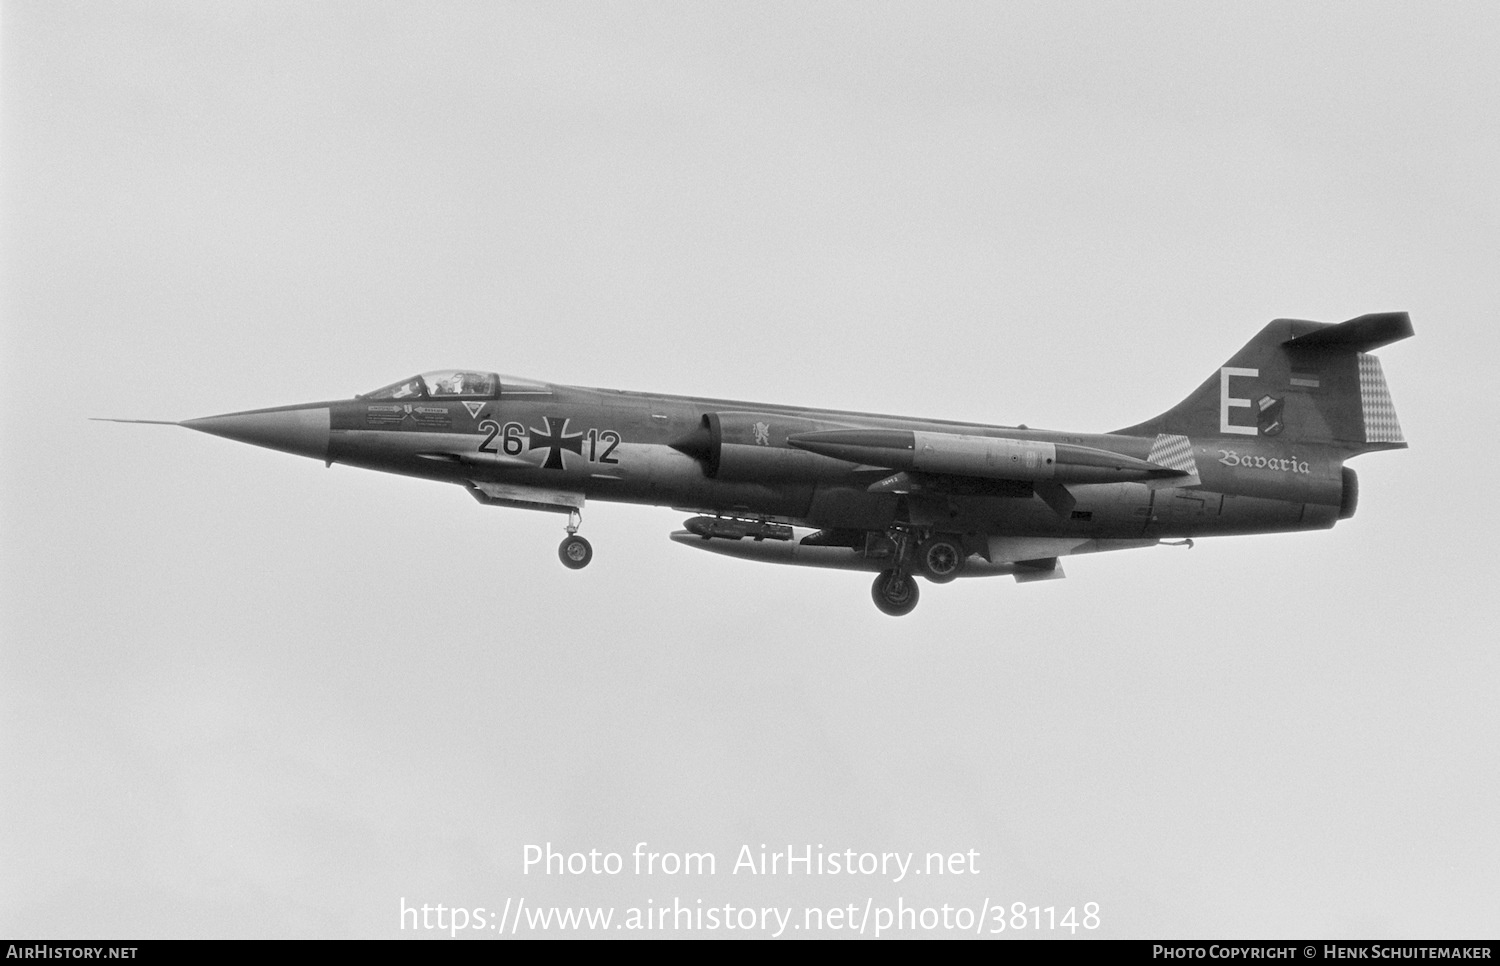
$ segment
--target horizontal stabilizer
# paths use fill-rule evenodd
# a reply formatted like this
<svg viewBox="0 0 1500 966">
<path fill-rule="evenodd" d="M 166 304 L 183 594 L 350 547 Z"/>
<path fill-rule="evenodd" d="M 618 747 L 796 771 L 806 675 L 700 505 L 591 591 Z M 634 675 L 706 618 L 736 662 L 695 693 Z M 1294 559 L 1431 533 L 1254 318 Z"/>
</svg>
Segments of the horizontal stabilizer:
<svg viewBox="0 0 1500 966">
<path fill-rule="evenodd" d="M 1412 336 L 1414 331 L 1409 314 L 1404 312 L 1367 314 L 1341 323 L 1328 325 L 1284 342 L 1284 346 L 1291 349 L 1314 349 L 1368 352 Z"/>
</svg>

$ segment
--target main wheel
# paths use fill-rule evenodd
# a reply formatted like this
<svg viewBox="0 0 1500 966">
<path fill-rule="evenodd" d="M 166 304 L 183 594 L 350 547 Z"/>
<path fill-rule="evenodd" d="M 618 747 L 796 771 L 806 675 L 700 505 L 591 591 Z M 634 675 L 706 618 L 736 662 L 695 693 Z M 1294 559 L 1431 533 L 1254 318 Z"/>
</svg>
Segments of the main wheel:
<svg viewBox="0 0 1500 966">
<path fill-rule="evenodd" d="M 592 549 L 590 543 L 584 538 L 575 534 L 567 537 L 559 547 L 559 558 L 564 565 L 571 569 L 580 569 L 588 565 L 592 557 Z"/>
<path fill-rule="evenodd" d="M 924 542 L 917 550 L 916 557 L 918 566 L 924 576 L 935 583 L 945 583 L 955 579 L 964 564 L 966 556 L 961 544 L 957 539 L 937 534 Z"/>
<path fill-rule="evenodd" d="M 885 570 L 878 575 L 872 587 L 872 597 L 878 609 L 889 616 L 901 616 L 910 612 L 917 604 L 919 597 L 918 585 L 912 575 L 896 570 Z"/>
</svg>

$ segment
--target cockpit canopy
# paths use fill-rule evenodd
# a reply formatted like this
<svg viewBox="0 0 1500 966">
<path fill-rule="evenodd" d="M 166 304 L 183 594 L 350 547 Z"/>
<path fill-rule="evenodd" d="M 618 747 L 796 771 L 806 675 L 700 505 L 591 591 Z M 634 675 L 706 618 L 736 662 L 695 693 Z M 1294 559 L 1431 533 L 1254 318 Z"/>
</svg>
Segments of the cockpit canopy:
<svg viewBox="0 0 1500 966">
<path fill-rule="evenodd" d="M 359 398 L 377 400 L 440 399 L 489 399 L 498 396 L 500 388 L 500 378 L 498 374 L 463 370 L 436 370 L 412 377 L 360 396 Z"/>
</svg>

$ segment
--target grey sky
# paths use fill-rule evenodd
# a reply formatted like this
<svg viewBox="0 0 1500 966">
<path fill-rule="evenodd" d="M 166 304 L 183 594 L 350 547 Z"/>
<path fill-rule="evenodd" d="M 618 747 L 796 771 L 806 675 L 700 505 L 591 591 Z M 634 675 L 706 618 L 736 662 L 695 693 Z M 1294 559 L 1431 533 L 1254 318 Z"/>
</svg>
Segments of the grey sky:
<svg viewBox="0 0 1500 966">
<path fill-rule="evenodd" d="M 1491 4 L 394 4 L 6 3 L 0 10 L 4 206 L 3 647 L 0 704 L 0 933 L 33 936 L 400 936 L 398 903 L 725 904 L 1101 904 L 1101 936 L 1494 936 L 1500 851 L 1494 524 L 1483 495 L 1494 476 L 1500 17 Z M 336 467 L 167 428 L 90 423 L 88 415 L 173 419 L 355 394 L 424 369 L 467 365 L 562 382 L 1099 431 L 1134 423 L 1180 400 L 1273 316 L 1340 320 L 1389 309 L 1411 311 L 1418 337 L 1380 352 L 1410 450 L 1359 458 L 1360 512 L 1328 533 L 1238 538 L 1069 561 L 1067 581 L 1019 586 L 1004 578 L 933 587 L 910 618 L 881 618 L 862 575 L 778 569 L 693 553 L 666 540 L 681 513 L 592 503 L 584 517 L 595 563 L 577 574 L 556 563 L 557 517 L 480 507 L 457 489 Z M 740 844 L 979 853 L 979 875 L 905 881 L 728 875 Z M 721 872 L 708 879 L 522 875 L 524 845 L 714 852 Z"/>
</svg>

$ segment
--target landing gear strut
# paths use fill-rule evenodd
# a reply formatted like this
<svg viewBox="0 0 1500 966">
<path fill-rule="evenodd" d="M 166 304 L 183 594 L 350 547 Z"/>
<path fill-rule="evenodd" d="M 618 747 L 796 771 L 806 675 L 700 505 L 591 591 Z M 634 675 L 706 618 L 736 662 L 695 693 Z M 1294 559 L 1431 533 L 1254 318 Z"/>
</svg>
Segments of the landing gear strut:
<svg viewBox="0 0 1500 966">
<path fill-rule="evenodd" d="M 911 612 L 917 604 L 919 592 L 916 575 L 938 584 L 947 583 L 960 574 L 969 555 L 962 536 L 952 533 L 938 533 L 897 523 L 880 536 L 871 535 L 865 553 L 866 560 L 881 560 L 884 567 L 872 589 L 872 596 L 877 607 L 887 615 L 900 616 Z"/>
<path fill-rule="evenodd" d="M 592 560 L 592 546 L 585 538 L 578 536 L 576 532 L 581 524 L 581 515 L 577 509 L 569 510 L 569 519 L 566 529 L 568 535 L 559 547 L 559 557 L 562 563 L 570 569 L 582 569 Z"/>
<path fill-rule="evenodd" d="M 872 587 L 872 597 L 877 608 L 884 613 L 891 616 L 902 616 L 911 612 L 918 603 L 919 591 L 917 583 L 913 575 L 901 569 L 891 569 L 880 572 Z"/>
</svg>

